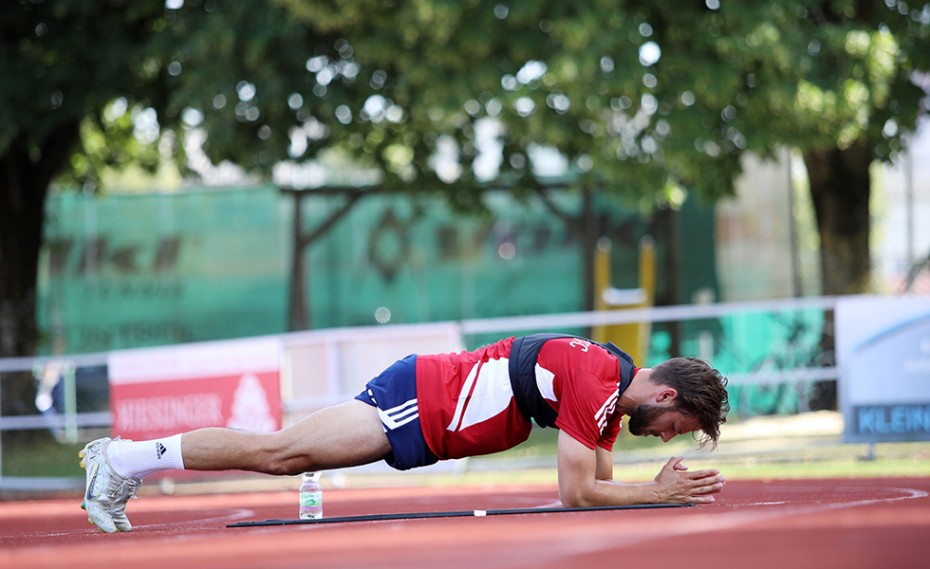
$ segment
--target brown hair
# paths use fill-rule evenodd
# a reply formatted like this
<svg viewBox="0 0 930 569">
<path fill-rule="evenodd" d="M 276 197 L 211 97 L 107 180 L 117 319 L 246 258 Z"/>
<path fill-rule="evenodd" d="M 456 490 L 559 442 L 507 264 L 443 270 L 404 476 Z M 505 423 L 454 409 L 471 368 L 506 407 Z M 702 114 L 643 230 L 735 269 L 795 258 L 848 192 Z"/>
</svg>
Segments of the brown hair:
<svg viewBox="0 0 930 569">
<path fill-rule="evenodd" d="M 697 419 L 704 434 L 700 439 L 701 446 L 711 442 L 715 448 L 720 434 L 720 425 L 726 422 L 726 416 L 730 408 L 726 388 L 727 380 L 721 373 L 706 362 L 696 358 L 677 357 L 666 361 L 652 368 L 651 382 L 677 389 L 676 408 Z"/>
</svg>

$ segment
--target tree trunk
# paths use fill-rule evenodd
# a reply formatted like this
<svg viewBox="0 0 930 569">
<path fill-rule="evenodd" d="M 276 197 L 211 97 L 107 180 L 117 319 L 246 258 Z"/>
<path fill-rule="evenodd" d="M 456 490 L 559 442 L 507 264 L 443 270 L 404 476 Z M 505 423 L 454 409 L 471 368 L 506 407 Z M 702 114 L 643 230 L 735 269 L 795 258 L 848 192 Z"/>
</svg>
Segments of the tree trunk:
<svg viewBox="0 0 930 569">
<path fill-rule="evenodd" d="M 846 149 L 810 150 L 803 153 L 808 174 L 817 227 L 820 238 L 821 290 L 823 295 L 842 295 L 868 292 L 871 288 L 870 225 L 870 167 L 873 155 L 873 145 L 866 139 L 860 139 Z M 814 384 L 810 404 L 812 410 L 837 408 L 836 381 L 825 381 Z M 824 319 L 824 326 L 820 344 L 819 365 L 835 364 L 834 313 L 826 312 Z"/>
<path fill-rule="evenodd" d="M 810 183 L 810 188 L 821 245 L 820 250 L 822 295 L 858 294 L 869 291 L 871 283 L 870 236 L 870 180 L 869 171 L 873 153 L 872 143 L 861 138 L 850 147 L 843 149 L 813 150 L 804 152 L 804 159 Z"/>
<path fill-rule="evenodd" d="M 596 209 L 595 200 L 596 191 L 585 185 L 582 189 L 582 210 L 579 218 L 581 231 L 579 236 L 581 245 L 582 261 L 582 294 L 583 310 L 589 311 L 595 308 L 594 270 L 597 241 L 602 235 L 599 219 L 599 213 Z M 591 331 L 587 330 L 589 335 Z"/>
<path fill-rule="evenodd" d="M 39 187 L 39 182 L 29 168 L 23 168 L 24 160 L 16 158 L 17 150 L 11 150 L 3 159 L 2 184 L 0 191 L 0 357 L 10 357 L 32 355 L 36 349 L 39 335 L 36 320 L 36 292 L 38 261 L 42 236 L 44 204 L 47 188 Z"/>
<path fill-rule="evenodd" d="M 50 183 L 66 162 L 78 139 L 78 122 L 74 121 L 63 125 L 52 131 L 42 145 L 31 144 L 23 134 L 14 138 L 0 157 L 0 357 L 34 356 L 39 340 L 39 332 L 36 320 L 36 297 L 38 262 L 43 237 L 44 205 Z"/>
</svg>

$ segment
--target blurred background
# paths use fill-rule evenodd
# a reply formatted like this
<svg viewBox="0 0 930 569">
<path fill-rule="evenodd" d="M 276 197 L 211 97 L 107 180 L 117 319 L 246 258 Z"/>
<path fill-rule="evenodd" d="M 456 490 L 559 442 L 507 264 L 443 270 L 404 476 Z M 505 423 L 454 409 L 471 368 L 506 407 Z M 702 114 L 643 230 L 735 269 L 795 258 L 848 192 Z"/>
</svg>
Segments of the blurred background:
<svg viewBox="0 0 930 569">
<path fill-rule="evenodd" d="M 805 431 L 828 440 L 909 441 L 930 439 L 930 396 L 896 436 L 852 437 L 839 412 L 836 307 L 840 299 L 865 295 L 910 299 L 930 296 L 930 134 L 926 127 L 930 81 L 930 4 L 892 0 L 787 0 L 771 2 L 505 2 L 476 0 L 331 3 L 312 0 L 99 2 L 16 0 L 0 19 L 0 489 L 52 490 L 81 484 L 73 452 L 100 434 L 151 436 L 213 424 L 275 429 L 323 405 L 352 396 L 372 374 L 407 353 L 474 348 L 501 337 L 543 330 L 575 333 L 617 343 L 645 367 L 679 355 L 707 358 L 729 378 L 734 429 L 761 418 L 795 419 L 763 429 L 768 440 L 789 439 Z M 551 453 L 551 442 L 542 435 L 521 457 Z M 930 385 L 930 366 L 917 361 L 908 371 Z M 917 317 L 926 311 L 920 300 L 900 313 Z M 914 348 L 930 354 L 930 340 Z"/>
</svg>

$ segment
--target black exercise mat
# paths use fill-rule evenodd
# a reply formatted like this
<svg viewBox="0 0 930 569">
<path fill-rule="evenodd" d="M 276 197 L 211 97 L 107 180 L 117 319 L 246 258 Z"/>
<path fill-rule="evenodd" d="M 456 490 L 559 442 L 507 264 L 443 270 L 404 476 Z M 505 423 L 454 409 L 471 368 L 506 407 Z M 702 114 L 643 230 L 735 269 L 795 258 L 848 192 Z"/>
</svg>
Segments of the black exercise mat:
<svg viewBox="0 0 930 569">
<path fill-rule="evenodd" d="M 635 504 L 620 506 L 605 506 L 581 508 L 568 508 L 560 507 L 475 510 L 426 512 L 369 514 L 352 516 L 328 517 L 317 519 L 272 519 L 261 521 L 238 522 L 226 525 L 227 528 L 319 524 L 346 523 L 355 522 L 401 520 L 439 518 L 474 517 L 552 513 L 566 513 L 600 511 L 688 507 L 692 504 Z"/>
</svg>

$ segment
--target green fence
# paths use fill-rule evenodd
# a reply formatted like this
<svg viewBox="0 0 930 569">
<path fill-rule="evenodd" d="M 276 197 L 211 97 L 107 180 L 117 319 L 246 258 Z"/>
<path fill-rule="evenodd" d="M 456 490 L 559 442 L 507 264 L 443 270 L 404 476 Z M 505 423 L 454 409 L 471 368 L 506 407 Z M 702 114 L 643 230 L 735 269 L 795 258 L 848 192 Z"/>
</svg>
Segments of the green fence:
<svg viewBox="0 0 930 569">
<path fill-rule="evenodd" d="M 287 237 L 286 214 L 276 191 L 271 188 L 247 188 L 222 191 L 204 191 L 173 194 L 117 195 L 97 198 L 66 192 L 49 199 L 44 250 L 40 273 L 39 323 L 49 339 L 47 350 L 69 354 L 281 332 L 284 326 L 286 306 Z"/>
<path fill-rule="evenodd" d="M 294 199 L 268 186 L 163 194 L 90 196 L 64 191 L 48 200 L 45 248 L 41 265 L 39 321 L 47 339 L 44 352 L 77 353 L 287 332 Z M 324 328 L 389 323 L 412 323 L 510 315 L 555 313 L 583 310 L 582 248 L 563 222 L 537 199 L 519 202 L 503 191 L 487 195 L 488 215 L 464 215 L 453 212 L 439 198 L 386 195 L 368 195 L 304 252 L 309 327 Z M 684 301 L 700 288 L 716 293 L 712 208 L 686 204 L 675 232 L 688 251 L 678 271 Z M 613 242 L 615 286 L 636 286 L 636 245 L 642 234 L 659 232 L 659 259 L 667 259 L 668 242 L 660 217 L 648 222 L 637 214 L 603 202 L 598 207 L 599 223 Z M 321 195 L 302 200 L 305 230 L 315 228 L 344 203 L 341 196 Z M 560 209 L 576 215 L 581 205 L 578 194 L 567 190 L 552 197 Z M 666 262 L 660 260 L 658 300 L 662 303 L 667 281 Z"/>
</svg>

